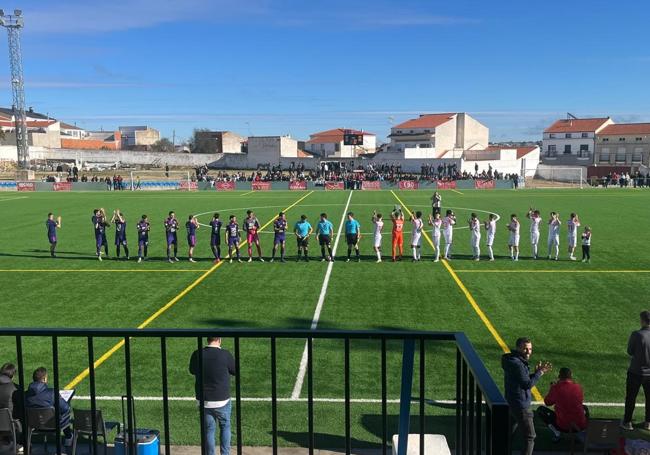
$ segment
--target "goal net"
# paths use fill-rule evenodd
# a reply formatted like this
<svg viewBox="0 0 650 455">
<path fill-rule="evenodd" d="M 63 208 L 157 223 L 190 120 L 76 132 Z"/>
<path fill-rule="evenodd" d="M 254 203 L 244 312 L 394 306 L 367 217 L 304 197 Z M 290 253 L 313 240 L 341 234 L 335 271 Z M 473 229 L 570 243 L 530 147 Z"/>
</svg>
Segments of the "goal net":
<svg viewBox="0 0 650 455">
<path fill-rule="evenodd" d="M 183 190 L 188 191 L 197 189 L 197 182 L 192 180 L 190 171 L 177 171 L 144 170 L 140 171 L 131 171 L 130 176 L 130 181 L 127 186 L 133 191 L 147 190 L 151 191 L 166 190 Z"/>
<path fill-rule="evenodd" d="M 529 188 L 559 188 L 563 187 L 576 188 L 583 188 L 588 185 L 586 168 L 578 166 L 572 167 L 549 166 L 540 164 L 536 169 L 527 169 L 525 175 L 528 176 L 535 175 L 526 179 L 526 186 Z"/>
</svg>

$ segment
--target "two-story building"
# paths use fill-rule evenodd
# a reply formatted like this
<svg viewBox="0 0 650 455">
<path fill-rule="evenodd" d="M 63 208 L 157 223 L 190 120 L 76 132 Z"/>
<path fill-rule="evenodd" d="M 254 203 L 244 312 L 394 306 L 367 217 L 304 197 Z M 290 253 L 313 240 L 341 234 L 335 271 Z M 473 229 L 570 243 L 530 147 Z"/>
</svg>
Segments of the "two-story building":
<svg viewBox="0 0 650 455">
<path fill-rule="evenodd" d="M 304 146 L 307 151 L 324 158 L 354 158 L 367 153 L 375 153 L 376 149 L 376 135 L 368 132 L 352 129 L 338 128 L 311 134 L 309 139 Z M 363 136 L 363 145 L 344 145 L 344 135 L 347 133 Z"/>
<path fill-rule="evenodd" d="M 117 129 L 121 132 L 121 142 L 122 149 L 129 150 L 146 150 L 146 149 L 160 140 L 160 132 L 156 129 L 146 126 L 121 126 Z"/>
<path fill-rule="evenodd" d="M 466 113 L 443 113 L 441 114 L 423 114 L 417 118 L 408 120 L 391 128 L 390 143 L 387 148 L 388 152 L 403 154 L 403 158 L 408 159 L 421 159 L 440 158 L 449 151 L 457 150 L 462 154 L 462 150 L 481 150 L 487 148 L 489 141 L 489 129 Z"/>
<path fill-rule="evenodd" d="M 196 131 L 197 140 L 202 140 L 207 146 L 208 144 L 209 153 L 232 153 L 232 154 L 245 152 L 246 138 L 230 131 Z"/>
<path fill-rule="evenodd" d="M 597 133 L 594 164 L 601 166 L 631 166 L 650 165 L 650 123 L 629 123 L 625 124 L 610 124 Z"/>
<path fill-rule="evenodd" d="M 589 118 L 579 119 L 571 117 L 566 119 L 559 119 L 543 131 L 541 163 L 551 165 L 574 166 L 588 166 L 593 164 L 596 141 L 596 135 L 607 126 L 614 123 L 610 117 L 602 118 Z"/>
</svg>

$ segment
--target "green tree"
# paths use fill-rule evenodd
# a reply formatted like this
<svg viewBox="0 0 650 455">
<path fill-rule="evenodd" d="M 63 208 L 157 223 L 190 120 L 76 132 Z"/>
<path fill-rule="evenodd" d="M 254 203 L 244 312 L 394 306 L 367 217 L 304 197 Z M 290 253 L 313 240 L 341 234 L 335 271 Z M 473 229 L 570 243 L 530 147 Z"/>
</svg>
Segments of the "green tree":
<svg viewBox="0 0 650 455">
<path fill-rule="evenodd" d="M 162 138 L 159 140 L 151 145 L 151 151 L 156 152 L 163 152 L 167 153 L 174 152 L 174 146 L 170 140 L 166 138 Z"/>
</svg>

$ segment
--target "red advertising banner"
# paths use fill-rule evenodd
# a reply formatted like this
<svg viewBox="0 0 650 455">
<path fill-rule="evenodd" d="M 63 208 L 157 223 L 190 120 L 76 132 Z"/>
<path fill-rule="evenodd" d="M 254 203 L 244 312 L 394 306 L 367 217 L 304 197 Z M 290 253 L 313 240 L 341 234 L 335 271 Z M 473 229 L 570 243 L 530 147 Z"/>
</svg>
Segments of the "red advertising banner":
<svg viewBox="0 0 650 455">
<path fill-rule="evenodd" d="M 179 189 L 185 191 L 194 191 L 198 190 L 198 182 L 194 181 L 191 181 L 183 180 L 181 181 L 180 182 Z"/>
<path fill-rule="evenodd" d="M 443 181 L 437 180 L 436 185 L 437 189 L 456 189 L 456 181 Z"/>
<path fill-rule="evenodd" d="M 215 189 L 218 191 L 231 191 L 235 190 L 236 186 L 235 182 L 229 181 L 227 182 L 216 182 L 215 185 Z"/>
<path fill-rule="evenodd" d="M 72 183 L 70 182 L 56 182 L 54 183 L 53 184 L 53 191 L 71 191 L 72 187 Z"/>
<path fill-rule="evenodd" d="M 398 186 L 400 190 L 417 190 L 419 187 L 419 181 L 408 180 L 406 181 L 400 181 L 398 182 Z"/>
<path fill-rule="evenodd" d="M 381 185 L 380 181 L 363 181 L 362 184 L 362 190 L 379 190 L 381 189 Z"/>
<path fill-rule="evenodd" d="M 493 180 L 475 180 L 475 189 L 494 189 L 495 187 L 495 181 Z"/>
<path fill-rule="evenodd" d="M 290 181 L 289 184 L 289 190 L 306 190 L 307 188 L 307 182 L 305 181 Z"/>
<path fill-rule="evenodd" d="M 18 192 L 27 191 L 35 191 L 35 183 L 33 182 L 17 182 L 16 187 Z"/>
<path fill-rule="evenodd" d="M 343 190 L 345 189 L 344 184 L 345 183 L 341 181 L 339 182 L 332 181 L 328 181 L 330 182 L 325 182 L 325 190 Z"/>
<path fill-rule="evenodd" d="M 261 181 L 257 182 L 253 181 L 251 187 L 252 191 L 266 191 L 271 190 L 271 182 L 263 182 Z"/>
</svg>

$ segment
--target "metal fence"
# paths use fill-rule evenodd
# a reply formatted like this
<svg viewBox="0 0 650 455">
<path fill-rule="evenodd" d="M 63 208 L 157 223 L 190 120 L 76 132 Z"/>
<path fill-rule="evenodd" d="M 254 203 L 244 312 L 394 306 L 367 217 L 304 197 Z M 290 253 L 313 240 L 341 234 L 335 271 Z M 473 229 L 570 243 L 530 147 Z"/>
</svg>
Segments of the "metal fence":
<svg viewBox="0 0 650 455">
<path fill-rule="evenodd" d="M 237 455 L 242 455 L 242 407 L 240 367 L 241 363 L 240 344 L 247 339 L 268 339 L 271 364 L 271 430 L 273 455 L 278 454 L 277 341 L 283 339 L 306 340 L 307 354 L 306 382 L 307 390 L 307 444 L 310 455 L 316 450 L 314 435 L 314 397 L 313 342 L 317 339 L 343 340 L 343 358 L 345 449 L 346 454 L 352 453 L 351 412 L 350 344 L 352 340 L 376 340 L 381 353 L 380 377 L 381 385 L 381 453 L 385 455 L 389 452 L 387 378 L 387 342 L 402 342 L 402 355 L 398 455 L 406 455 L 411 417 L 418 417 L 420 439 L 420 455 L 424 455 L 424 439 L 428 429 L 425 424 L 426 347 L 432 343 L 454 343 L 456 350 L 455 434 L 450 439 L 457 455 L 475 454 L 496 455 L 510 453 L 510 429 L 508 405 L 468 338 L 460 332 L 307 330 L 273 330 L 217 329 L 219 336 L 233 339 L 236 375 L 234 396 Z M 129 402 L 133 397 L 131 341 L 138 338 L 158 339 L 160 343 L 163 424 L 162 443 L 166 455 L 171 454 L 170 418 L 168 380 L 168 361 L 167 344 L 169 339 L 195 339 L 199 351 L 204 345 L 204 338 L 215 334 L 215 330 L 197 329 L 163 329 L 159 330 L 115 329 L 26 329 L 0 328 L 0 337 L 15 337 L 19 387 L 25 391 L 24 348 L 25 337 L 46 337 L 51 340 L 52 358 L 52 384 L 55 392 L 56 454 L 62 454 L 59 400 L 60 381 L 59 364 L 59 340 L 65 338 L 85 338 L 87 342 L 87 359 L 93 434 L 92 454 L 96 453 L 97 441 L 95 364 L 95 340 L 106 338 L 120 338 L 124 343 L 124 379 L 126 396 Z M 136 454 L 132 407 L 127 405 L 126 428 L 127 454 Z M 419 354 L 419 398 L 412 397 L 416 350 Z M 200 416 L 197 423 L 201 428 L 202 454 L 206 453 L 204 421 Z M 203 368 L 202 355 L 199 359 L 199 390 L 202 390 Z M 417 414 L 411 416 L 411 400 L 417 402 Z M 201 395 L 199 402 L 202 417 L 205 404 Z"/>
</svg>

